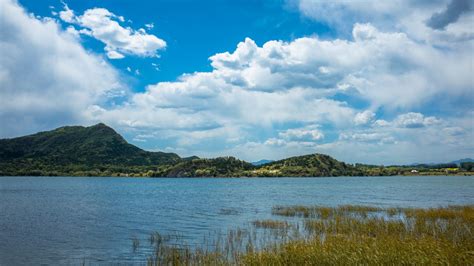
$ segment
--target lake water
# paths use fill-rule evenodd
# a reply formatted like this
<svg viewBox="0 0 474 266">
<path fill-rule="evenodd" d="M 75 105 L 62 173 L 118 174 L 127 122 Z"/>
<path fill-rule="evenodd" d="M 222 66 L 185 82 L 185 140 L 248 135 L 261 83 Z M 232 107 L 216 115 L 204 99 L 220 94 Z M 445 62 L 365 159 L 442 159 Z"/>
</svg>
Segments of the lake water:
<svg viewBox="0 0 474 266">
<path fill-rule="evenodd" d="M 83 262 L 124 262 L 143 261 L 146 257 L 145 251 L 132 252 L 131 239 L 135 237 L 144 241 L 154 230 L 164 234 L 176 233 L 191 242 L 200 240 L 211 232 L 221 232 L 244 225 L 256 219 L 271 218 L 271 208 L 276 205 L 327 205 L 354 204 L 409 207 L 431 207 L 451 205 L 474 204 L 474 177 L 435 176 L 427 177 L 410 177 L 347 177 L 325 178 L 268 178 L 216 179 L 206 178 L 194 179 L 186 178 L 164 179 L 83 177 L 0 177 L 0 265 L 37 264 L 75 264 Z"/>
</svg>

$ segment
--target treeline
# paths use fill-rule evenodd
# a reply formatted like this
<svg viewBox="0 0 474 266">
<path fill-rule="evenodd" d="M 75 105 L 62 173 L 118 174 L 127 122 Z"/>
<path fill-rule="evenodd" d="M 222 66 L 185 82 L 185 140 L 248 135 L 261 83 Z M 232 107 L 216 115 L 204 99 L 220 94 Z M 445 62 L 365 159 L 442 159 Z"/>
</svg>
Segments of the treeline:
<svg viewBox="0 0 474 266">
<path fill-rule="evenodd" d="M 126 140 L 111 128 L 103 124 L 98 124 L 90 127 L 75 126 L 71 127 L 62 127 L 54 130 L 17 138 L 0 140 L 0 176 L 105 176 L 170 177 L 313 177 L 336 176 L 385 176 L 423 174 L 427 175 L 456 174 L 471 174 L 474 168 L 472 163 L 462 163 L 460 168 L 454 164 L 403 166 L 379 166 L 359 164 L 348 164 L 323 154 L 315 154 L 293 157 L 256 166 L 233 157 L 222 157 L 211 159 L 206 159 L 195 157 L 181 158 L 175 153 L 148 152 L 126 142 Z"/>
<path fill-rule="evenodd" d="M 353 165 L 338 161 L 328 155 L 318 154 L 294 157 L 257 166 L 233 157 L 223 157 L 212 159 L 206 159 L 194 157 L 186 159 L 182 159 L 178 162 L 173 164 L 141 165 L 83 164 L 50 164 L 44 161 L 17 161 L 13 164 L 0 162 L 0 176 L 119 176 L 142 177 L 319 177 L 342 176 L 384 176 L 407 175 L 473 175 L 474 163 L 462 163 L 460 167 L 450 164 L 441 164 L 436 167 L 432 165 L 402 166 L 382 166 L 358 164 Z"/>
</svg>

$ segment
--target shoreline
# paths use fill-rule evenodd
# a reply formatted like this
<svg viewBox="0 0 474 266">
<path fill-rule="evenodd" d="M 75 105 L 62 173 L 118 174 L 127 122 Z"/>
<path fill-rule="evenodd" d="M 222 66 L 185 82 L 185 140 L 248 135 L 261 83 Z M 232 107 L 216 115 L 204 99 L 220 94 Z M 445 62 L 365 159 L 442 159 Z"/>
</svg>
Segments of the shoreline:
<svg viewBox="0 0 474 266">
<path fill-rule="evenodd" d="M 118 178 L 125 178 L 148 179 L 177 179 L 175 178 L 184 179 L 261 179 L 272 178 L 276 179 L 280 178 L 295 179 L 305 179 L 328 178 L 355 177 L 353 178 L 362 177 L 400 177 L 437 176 L 453 177 L 470 176 L 474 177 L 474 172 L 471 172 L 463 174 L 429 174 L 407 175 L 358 175 L 350 176 L 346 175 L 336 176 L 155 176 L 141 176 L 111 175 L 69 175 L 65 174 L 51 175 L 0 175 L 0 178 L 5 177 L 39 177 L 37 178 L 46 177 L 82 177 L 86 178 L 91 177 Z"/>
</svg>

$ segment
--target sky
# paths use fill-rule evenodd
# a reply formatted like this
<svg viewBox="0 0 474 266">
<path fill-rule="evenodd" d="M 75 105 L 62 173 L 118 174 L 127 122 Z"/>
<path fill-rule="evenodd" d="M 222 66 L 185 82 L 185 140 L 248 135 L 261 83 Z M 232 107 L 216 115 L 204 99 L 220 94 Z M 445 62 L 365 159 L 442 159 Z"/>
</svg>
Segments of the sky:
<svg viewBox="0 0 474 266">
<path fill-rule="evenodd" d="M 202 157 L 233 156 L 249 161 L 276 159 L 312 153 L 324 153 L 349 163 L 392 164 L 443 162 L 474 156 L 474 0 L 329 1 L 325 0 L 211 0 L 207 1 L 173 0 L 148 1 L 142 0 L 63 0 L 0 0 L 0 138 L 11 138 L 68 125 L 91 125 L 102 122 L 112 127 L 131 143 L 146 150 L 174 152 L 182 156 L 196 155 Z"/>
</svg>

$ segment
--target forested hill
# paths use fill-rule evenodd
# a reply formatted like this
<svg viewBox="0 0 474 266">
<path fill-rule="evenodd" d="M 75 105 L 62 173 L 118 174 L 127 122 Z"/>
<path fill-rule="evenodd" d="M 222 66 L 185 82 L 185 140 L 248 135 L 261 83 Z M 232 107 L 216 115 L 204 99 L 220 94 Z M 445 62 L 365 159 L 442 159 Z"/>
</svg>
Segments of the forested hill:
<svg viewBox="0 0 474 266">
<path fill-rule="evenodd" d="M 145 151 L 129 143 L 110 127 L 101 123 L 90 127 L 74 126 L 62 127 L 54 130 L 11 139 L 0 139 L 0 175 L 30 175 L 34 176 L 51 175 L 78 176 L 138 176 L 161 177 L 238 177 L 242 176 L 275 177 L 289 177 L 304 176 L 311 177 L 334 176 L 385 175 L 416 174 L 471 174 L 474 169 L 474 163 L 463 162 L 458 169 L 456 165 L 422 166 L 393 166 L 389 167 L 364 165 L 360 164 L 354 165 L 341 162 L 327 155 L 321 154 L 315 154 L 293 157 L 260 165 L 256 165 L 231 157 L 222 157 L 211 159 L 205 159 L 194 156 L 186 158 L 180 158 L 177 154 L 171 153 Z"/>
<path fill-rule="evenodd" d="M 112 129 L 101 123 L 90 127 L 74 126 L 67 126 L 53 130 L 17 138 L 0 140 L 0 173 L 16 175 L 29 174 L 39 174 L 56 173 L 61 174 L 95 170 L 104 171 L 108 169 L 115 172 L 126 171 L 130 167 L 172 164 L 181 161 L 180 157 L 174 153 L 148 152 L 126 142 L 124 138 Z"/>
<path fill-rule="evenodd" d="M 257 169 L 255 171 L 257 175 L 264 176 L 314 176 L 318 177 L 323 176 L 345 176 L 364 175 L 364 173 L 352 165 L 341 162 L 327 155 L 321 154 L 312 154 L 310 155 L 298 156 L 272 162 L 262 165 Z"/>
</svg>

